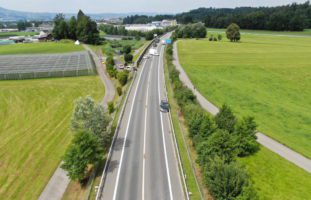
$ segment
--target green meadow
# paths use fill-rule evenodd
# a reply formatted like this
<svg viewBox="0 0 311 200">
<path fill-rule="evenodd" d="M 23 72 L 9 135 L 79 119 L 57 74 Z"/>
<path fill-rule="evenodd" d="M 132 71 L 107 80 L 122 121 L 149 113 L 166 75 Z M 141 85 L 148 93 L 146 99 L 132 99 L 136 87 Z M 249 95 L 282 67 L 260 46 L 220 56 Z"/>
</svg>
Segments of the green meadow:
<svg viewBox="0 0 311 200">
<path fill-rule="evenodd" d="M 21 54 L 39 54 L 58 53 L 66 53 L 70 52 L 83 51 L 84 49 L 82 45 L 77 46 L 72 42 L 42 42 L 40 43 L 23 43 L 7 45 L 0 46 L 0 55 Z"/>
<path fill-rule="evenodd" d="M 90 95 L 99 101 L 104 96 L 104 87 L 100 80 L 97 76 L 89 76 L 85 77 L 44 79 L 13 81 L 0 81 L 0 169 L 0 199 L 37 199 L 57 167 L 72 137 L 69 126 L 71 116 L 75 99 L 81 96 L 85 96 Z"/>
<path fill-rule="evenodd" d="M 311 128 L 311 85 L 311 66 L 310 62 L 311 48 L 311 38 L 284 37 L 261 35 L 242 35 L 242 41 L 238 43 L 232 43 L 224 39 L 220 42 L 211 42 L 206 39 L 202 40 L 179 40 L 178 45 L 179 58 L 183 67 L 198 90 L 208 99 L 218 106 L 228 103 L 239 117 L 247 115 L 254 116 L 259 126 L 259 130 L 295 150 L 311 158 L 311 140 L 310 136 Z M 261 200 L 293 200 L 308 199 L 311 195 L 311 175 L 298 167 L 265 148 L 261 146 L 261 150 L 254 155 L 238 161 L 243 163 L 249 173 Z"/>
<path fill-rule="evenodd" d="M 230 105 L 236 113 L 240 116 L 250 115 L 255 117 L 259 126 L 258 129 L 273 138 L 304 155 L 311 158 L 311 139 L 310 135 L 311 129 L 311 98 L 311 65 L 310 61 L 311 49 L 311 38 L 283 37 L 259 35 L 242 35 L 242 41 L 238 43 L 232 43 L 224 39 L 220 42 L 210 42 L 206 39 L 202 40 L 182 40 L 178 42 L 178 49 L 181 63 L 187 73 L 194 84 L 204 96 L 218 106 L 226 103 Z"/>
</svg>

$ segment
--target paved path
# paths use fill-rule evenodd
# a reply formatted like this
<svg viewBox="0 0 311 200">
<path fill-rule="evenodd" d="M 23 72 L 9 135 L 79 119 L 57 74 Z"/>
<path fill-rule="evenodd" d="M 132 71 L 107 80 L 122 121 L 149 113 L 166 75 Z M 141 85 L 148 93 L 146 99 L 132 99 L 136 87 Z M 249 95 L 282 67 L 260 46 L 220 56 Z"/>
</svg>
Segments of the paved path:
<svg viewBox="0 0 311 200">
<path fill-rule="evenodd" d="M 281 156 L 287 160 L 291 162 L 310 173 L 311 173 L 311 160 L 296 152 L 287 147 L 273 139 L 262 133 L 259 132 L 255 135 L 257 135 L 257 141 L 262 145 Z M 177 46 L 177 44 L 175 41 L 174 46 L 173 63 L 176 67 L 177 69 L 180 73 L 180 78 L 183 83 L 190 89 L 191 89 L 196 96 L 198 101 L 202 107 L 212 114 L 212 115 L 216 115 L 219 111 L 219 109 L 205 98 L 199 91 L 197 91 L 189 78 L 183 69 L 179 62 Z"/>
<path fill-rule="evenodd" d="M 49 181 L 39 198 L 39 200 L 61 200 L 63 195 L 65 192 L 70 181 L 69 177 L 67 176 L 66 171 L 61 168 L 60 169 L 60 164 Z M 98 57 L 102 55 L 96 55 L 87 45 L 83 45 L 85 49 L 89 51 L 91 54 L 95 63 L 98 74 L 105 87 L 105 94 L 101 103 L 102 106 L 106 107 L 108 102 L 113 101 L 115 95 L 115 91 L 114 86 L 112 82 L 108 77 L 105 72 L 105 64 L 104 66 Z"/>
<path fill-rule="evenodd" d="M 102 81 L 105 87 L 105 95 L 102 101 L 102 105 L 105 107 L 106 106 L 108 102 L 113 101 L 115 94 L 115 89 L 113 83 L 105 72 L 106 68 L 106 66 L 100 62 L 102 61 L 98 58 L 103 56 L 102 55 L 100 52 L 99 55 L 98 55 L 90 49 L 87 45 L 83 45 L 85 49 L 89 51 L 91 54 L 95 63 L 98 74 Z"/>
</svg>

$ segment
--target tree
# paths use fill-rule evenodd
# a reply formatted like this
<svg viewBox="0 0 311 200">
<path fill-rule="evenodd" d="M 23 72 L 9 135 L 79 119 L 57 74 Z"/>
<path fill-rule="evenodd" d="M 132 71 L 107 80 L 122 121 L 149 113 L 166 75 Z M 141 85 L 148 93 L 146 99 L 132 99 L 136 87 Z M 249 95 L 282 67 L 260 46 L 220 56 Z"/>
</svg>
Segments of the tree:
<svg viewBox="0 0 311 200">
<path fill-rule="evenodd" d="M 127 45 L 123 46 L 123 53 L 126 54 L 130 54 L 132 50 L 132 49 L 130 45 Z"/>
<path fill-rule="evenodd" d="M 118 72 L 117 77 L 118 80 L 121 85 L 123 86 L 127 83 L 128 79 L 128 72 L 124 71 L 120 72 Z"/>
<path fill-rule="evenodd" d="M 257 125 L 256 124 L 253 117 L 245 117 L 247 118 L 243 118 L 243 120 L 236 125 L 235 132 L 234 132 L 237 136 L 237 143 L 236 141 L 239 156 L 247 156 L 252 154 L 259 150 L 259 145 L 256 140 L 257 139 L 256 132 Z"/>
<path fill-rule="evenodd" d="M 19 31 L 27 30 L 26 29 L 26 25 L 25 21 L 20 21 L 17 23 L 17 27 Z"/>
<path fill-rule="evenodd" d="M 125 54 L 124 57 L 124 61 L 127 63 L 131 63 L 133 60 L 133 55 L 131 54 Z"/>
<path fill-rule="evenodd" d="M 108 128 L 109 124 L 111 120 L 109 116 L 106 113 L 104 109 L 101 105 L 95 103 L 95 101 L 89 96 L 85 98 L 79 98 L 75 103 L 75 105 L 73 115 L 71 120 L 71 124 L 72 130 L 77 131 L 83 131 L 91 133 L 95 135 L 102 143 L 106 145 L 110 138 Z"/>
<path fill-rule="evenodd" d="M 70 39 L 76 40 L 77 38 L 76 33 L 77 29 L 76 31 L 77 27 L 77 21 L 75 17 L 74 16 L 72 17 L 71 18 L 68 24 L 68 34 L 69 38 L 72 38 Z"/>
<path fill-rule="evenodd" d="M 236 118 L 232 112 L 230 108 L 230 107 L 225 104 L 221 107 L 221 108 L 219 112 L 215 117 L 215 121 L 218 127 L 218 128 L 226 130 L 230 133 L 232 133 L 234 130 L 235 125 L 237 120 L 236 119 Z"/>
<path fill-rule="evenodd" d="M 201 165 L 208 162 L 207 158 L 208 159 L 210 159 L 215 157 L 219 157 L 224 160 L 225 163 L 229 163 L 235 160 L 236 156 L 237 156 L 237 152 L 234 135 L 230 134 L 228 131 L 224 130 L 218 129 L 205 141 L 200 144 L 197 148 L 197 149 L 199 156 L 199 161 Z"/>
<path fill-rule="evenodd" d="M 92 21 L 90 18 L 90 17 L 83 15 L 79 12 L 78 16 L 77 25 L 77 29 L 76 33 L 77 39 L 78 39 L 83 42 L 89 44 L 98 44 L 100 40 L 99 35 L 99 31 L 97 30 L 97 26 L 96 22 Z M 79 15 L 80 13 L 80 17 Z"/>
<path fill-rule="evenodd" d="M 228 39 L 232 42 L 236 42 L 240 40 L 241 38 L 240 32 L 240 28 L 237 24 L 233 23 L 231 24 L 227 27 L 226 34 Z"/>
<path fill-rule="evenodd" d="M 64 28 L 65 16 L 62 14 L 57 14 L 54 19 L 54 27 L 52 33 L 53 37 L 57 39 L 62 39 L 64 38 L 64 34 L 63 32 L 66 28 L 65 26 Z"/>
<path fill-rule="evenodd" d="M 145 38 L 147 40 L 152 40 L 154 37 L 154 33 L 150 31 L 146 33 Z"/>
<path fill-rule="evenodd" d="M 71 180 L 82 182 L 83 180 L 87 178 L 88 168 L 90 165 L 94 165 L 102 159 L 103 154 L 103 150 L 100 143 L 95 136 L 89 133 L 85 132 L 79 132 L 74 135 L 74 137 L 72 141 L 66 152 L 63 161 L 65 162 L 60 166 L 67 171 L 69 176 Z"/>
<path fill-rule="evenodd" d="M 204 169 L 204 176 L 205 182 L 209 189 L 213 197 L 218 200 L 235 200 L 241 196 L 250 185 L 248 176 L 241 166 L 234 162 L 232 163 L 227 163 L 220 159 L 216 157 L 208 162 Z M 254 190 L 253 193 L 254 195 Z"/>
<path fill-rule="evenodd" d="M 218 41 L 221 41 L 222 39 L 222 35 L 220 34 L 218 34 Z"/>
</svg>

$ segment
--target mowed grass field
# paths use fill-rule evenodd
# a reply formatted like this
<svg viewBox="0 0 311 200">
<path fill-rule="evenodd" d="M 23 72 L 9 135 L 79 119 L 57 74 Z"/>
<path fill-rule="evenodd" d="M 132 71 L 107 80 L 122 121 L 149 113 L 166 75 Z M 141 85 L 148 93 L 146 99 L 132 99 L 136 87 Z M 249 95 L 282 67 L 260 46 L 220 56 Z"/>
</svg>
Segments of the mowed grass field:
<svg viewBox="0 0 311 200">
<path fill-rule="evenodd" d="M 255 155 L 238 160 L 245 165 L 246 169 L 250 175 L 255 188 L 261 200 L 309 200 L 311 195 L 311 174 L 299 168 L 295 165 L 289 162 L 278 155 L 273 153 L 269 150 L 262 146 L 261 145 L 261 150 L 256 153 Z"/>
<path fill-rule="evenodd" d="M 14 81 L 0 81 L 0 176 L 0 199 L 37 199 L 57 167 L 72 137 L 70 130 L 70 120 L 75 99 L 81 96 L 83 97 L 89 95 L 100 101 L 104 94 L 104 87 L 100 80 L 97 76 L 89 76 L 85 77 L 45 79 Z"/>
<path fill-rule="evenodd" d="M 278 31 L 260 30 L 255 30 L 241 29 L 241 34 L 245 34 L 268 35 L 287 36 L 304 36 L 311 37 L 311 29 L 306 29 L 303 31 Z M 226 29 L 208 28 L 207 27 L 207 31 L 212 34 L 214 32 L 225 32 L 226 30 Z"/>
<path fill-rule="evenodd" d="M 206 40 L 182 40 L 178 42 L 179 57 L 182 65 L 198 90 L 208 99 L 218 106 L 227 102 L 239 116 L 251 115 L 255 117 L 261 131 L 303 154 L 311 158 L 311 115 L 309 111 L 311 107 L 311 66 L 310 62 L 311 48 L 311 38 L 282 37 L 259 35 L 243 35 L 240 43 L 232 44 L 225 39 L 221 42 L 210 42 Z M 245 165 L 253 181 L 261 200 L 308 200 L 311 195 L 311 174 L 298 167 L 263 147 L 262 146 L 260 151 L 254 155 L 238 160 Z"/>
<path fill-rule="evenodd" d="M 40 43 L 25 43 L 27 44 L 22 43 L 16 44 L 6 45 L 0 46 L 0 55 L 21 54 L 39 54 L 58 53 L 65 53 L 79 51 L 83 51 L 84 49 L 82 45 L 77 46 L 72 42 L 68 43 L 58 42 L 44 42 Z"/>
<path fill-rule="evenodd" d="M 295 150 L 311 158 L 311 65 L 310 61 L 311 49 L 311 38 L 284 37 L 251 35 L 243 35 L 241 43 L 233 43 L 229 42 L 225 39 L 221 42 L 210 42 L 206 40 L 183 40 L 178 43 L 179 54 L 181 63 L 192 81 L 199 91 L 208 99 L 219 106 L 225 103 L 229 104 L 239 116 L 249 115 L 254 116 L 259 126 L 258 129 L 268 135 Z"/>
</svg>

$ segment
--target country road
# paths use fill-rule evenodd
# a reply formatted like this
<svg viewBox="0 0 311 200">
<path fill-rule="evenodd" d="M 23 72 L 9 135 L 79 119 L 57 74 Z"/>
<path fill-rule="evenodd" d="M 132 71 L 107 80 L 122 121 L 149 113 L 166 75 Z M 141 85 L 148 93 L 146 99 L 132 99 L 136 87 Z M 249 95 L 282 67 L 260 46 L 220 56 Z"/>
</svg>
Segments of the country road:
<svg viewBox="0 0 311 200">
<path fill-rule="evenodd" d="M 264 146 L 270 150 L 284 158 L 289 161 L 293 163 L 297 166 L 305 170 L 310 173 L 311 173 L 311 160 L 296 152 L 282 144 L 264 134 L 264 133 L 259 132 L 256 134 L 257 138 L 257 142 Z M 213 115 L 216 115 L 219 111 L 219 109 L 205 98 L 200 92 L 196 90 L 190 79 L 182 67 L 179 61 L 177 45 L 176 41 L 174 44 L 173 63 L 177 69 L 180 73 L 180 78 L 183 83 L 196 95 L 198 101 L 203 108 Z"/>
<path fill-rule="evenodd" d="M 142 199 L 155 200 L 171 200 L 175 199 L 178 200 L 185 199 L 181 178 L 179 173 L 177 156 L 175 152 L 173 140 L 168 113 L 162 113 L 159 109 L 160 100 L 166 98 L 163 63 L 164 47 L 160 43 L 158 47 L 159 56 L 154 56 L 148 59 L 144 59 L 138 69 L 137 76 L 130 91 L 128 101 L 126 102 L 124 115 L 120 123 L 120 127 L 116 141 L 112 149 L 112 155 L 108 165 L 107 172 L 103 184 L 103 189 L 100 195 L 100 199 L 123 200 L 138 200 Z"/>
</svg>

